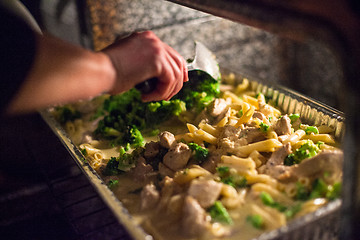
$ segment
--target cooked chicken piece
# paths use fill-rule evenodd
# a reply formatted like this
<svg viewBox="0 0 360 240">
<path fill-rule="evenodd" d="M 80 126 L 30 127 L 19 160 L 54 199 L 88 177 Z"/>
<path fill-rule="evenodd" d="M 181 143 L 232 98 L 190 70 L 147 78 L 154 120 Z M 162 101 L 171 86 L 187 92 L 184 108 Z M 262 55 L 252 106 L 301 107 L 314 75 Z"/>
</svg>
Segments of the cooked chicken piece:
<svg viewBox="0 0 360 240">
<path fill-rule="evenodd" d="M 162 177 L 169 176 L 169 177 L 173 177 L 175 172 L 162 163 L 160 162 L 158 165 L 158 169 L 159 173 Z"/>
<path fill-rule="evenodd" d="M 256 111 L 254 112 L 252 117 L 255 118 L 257 118 L 262 121 L 267 119 L 265 115 L 262 113 L 258 111 Z"/>
<path fill-rule="evenodd" d="M 196 199 L 199 203 L 201 207 L 206 208 L 207 208 L 213 205 L 214 203 L 218 198 L 222 187 L 222 183 L 216 182 L 213 180 L 196 180 L 196 179 L 192 181 L 188 190 L 188 195 L 191 196 Z"/>
<path fill-rule="evenodd" d="M 231 125 L 225 125 L 221 130 L 218 140 L 218 144 L 220 148 L 234 148 L 235 141 L 239 139 L 239 135 L 241 130 L 240 128 L 237 128 Z"/>
<path fill-rule="evenodd" d="M 184 202 L 183 208 L 182 227 L 183 232 L 186 237 L 195 238 L 201 236 L 210 226 L 210 222 L 209 218 L 206 217 L 206 212 L 194 198 L 190 196 L 186 196 Z"/>
<path fill-rule="evenodd" d="M 187 164 L 191 156 L 192 152 L 186 144 L 182 143 L 177 143 L 173 145 L 172 145 L 168 152 L 164 155 L 163 162 L 166 166 L 175 171 L 179 170 L 185 167 Z"/>
<path fill-rule="evenodd" d="M 136 181 L 147 181 L 149 178 L 154 176 L 154 171 L 151 165 L 147 164 L 145 158 L 141 157 L 140 156 L 137 160 L 136 166 L 135 167 L 131 169 L 133 177 Z"/>
<path fill-rule="evenodd" d="M 218 143 L 218 147 L 224 151 L 226 153 L 229 149 L 233 149 L 237 147 L 245 145 L 249 142 L 244 138 L 239 138 L 239 136 L 242 130 L 231 125 L 225 125 L 222 129 L 219 136 Z"/>
<path fill-rule="evenodd" d="M 245 138 L 248 144 L 260 141 L 267 139 L 266 138 L 265 134 L 258 128 L 254 127 L 248 127 L 242 130 L 241 130 L 240 134 L 240 138 Z"/>
<path fill-rule="evenodd" d="M 288 143 L 274 152 L 273 152 L 271 156 L 266 163 L 266 164 L 259 168 L 259 172 L 267 174 L 277 179 L 282 175 L 286 173 L 285 172 L 290 170 L 290 167 L 288 166 L 283 165 L 284 160 L 288 154 L 289 155 L 292 152 L 290 143 Z"/>
<path fill-rule="evenodd" d="M 215 173 L 216 171 L 217 164 L 220 162 L 222 154 L 220 151 L 216 151 L 218 152 L 212 152 L 208 157 L 201 165 L 202 167 L 212 173 Z"/>
<path fill-rule="evenodd" d="M 160 196 L 159 192 L 153 184 L 147 184 L 142 190 L 140 194 L 141 200 L 141 209 L 144 210 L 148 210 L 154 208 L 157 204 L 159 202 Z"/>
<path fill-rule="evenodd" d="M 294 175 L 297 177 L 308 177 L 314 179 L 318 178 L 322 178 L 326 181 L 328 179 L 333 183 L 341 179 L 342 174 L 343 158 L 343 152 L 339 150 L 324 150 L 314 157 L 303 160 L 300 164 L 291 166 L 290 172 L 290 176 Z M 329 178 L 324 177 L 326 172 L 328 174 L 332 177 Z"/>
<path fill-rule="evenodd" d="M 224 113 L 227 109 L 228 105 L 226 100 L 221 98 L 217 98 L 209 105 L 208 110 L 209 114 L 214 117 L 216 117 Z"/>
<path fill-rule="evenodd" d="M 267 168 L 271 168 L 271 167 L 283 164 L 285 158 L 292 152 L 290 143 L 287 143 L 280 148 L 273 152 L 266 164 Z"/>
<path fill-rule="evenodd" d="M 279 135 L 291 134 L 291 121 L 288 115 L 284 115 L 276 121 L 277 122 L 273 124 L 273 128 L 275 132 Z"/>
<path fill-rule="evenodd" d="M 234 141 L 235 140 L 239 138 L 239 133 L 240 135 L 241 129 L 239 128 L 237 128 L 231 125 L 225 125 L 221 130 L 219 137 L 220 139 L 223 138 L 229 138 Z"/>
<path fill-rule="evenodd" d="M 268 116 L 272 114 L 273 112 L 273 111 L 270 105 L 269 105 L 265 103 L 259 103 L 259 111 L 265 115 L 266 116 Z"/>
<path fill-rule="evenodd" d="M 158 142 L 154 142 L 152 141 L 148 143 L 146 143 L 145 147 L 144 156 L 146 159 L 155 157 L 159 152 L 160 146 Z"/>
<path fill-rule="evenodd" d="M 84 134 L 81 142 L 84 143 L 89 143 L 93 141 L 93 139 L 92 132 L 89 131 L 85 133 Z"/>
<path fill-rule="evenodd" d="M 214 122 L 219 122 L 221 120 L 225 117 L 229 117 L 231 114 L 231 108 L 226 108 L 226 110 L 216 117 L 216 121 Z"/>
<path fill-rule="evenodd" d="M 161 132 L 159 135 L 160 142 L 160 146 L 165 148 L 169 149 L 175 141 L 175 138 L 173 134 L 167 131 L 163 131 L 165 132 Z"/>
</svg>

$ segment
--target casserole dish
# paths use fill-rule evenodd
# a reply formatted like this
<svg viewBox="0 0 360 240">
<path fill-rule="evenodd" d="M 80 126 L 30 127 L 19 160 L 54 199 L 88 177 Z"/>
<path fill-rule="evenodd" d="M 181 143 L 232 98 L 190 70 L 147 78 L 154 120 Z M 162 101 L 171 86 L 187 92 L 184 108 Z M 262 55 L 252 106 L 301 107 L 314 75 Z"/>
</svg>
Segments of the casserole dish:
<svg viewBox="0 0 360 240">
<path fill-rule="evenodd" d="M 264 84 L 259 81 L 250 80 L 249 84 L 251 91 L 262 94 L 268 99 L 275 103 L 278 108 L 284 113 L 289 114 L 295 113 L 300 115 L 301 120 L 309 124 L 318 126 L 323 125 L 330 127 L 334 130 L 334 135 L 337 141 L 340 142 L 344 131 L 344 117 L 343 113 L 291 90 L 280 86 L 271 87 Z M 147 234 L 145 230 L 136 222 L 129 212 L 118 199 L 99 175 L 90 165 L 86 160 L 80 149 L 70 138 L 66 132 L 56 120 L 52 113 L 54 109 L 48 109 L 41 112 L 43 118 L 58 137 L 87 177 L 98 193 L 117 218 L 119 223 L 123 225 L 134 239 L 152 239 L 151 235 Z M 262 234 L 255 239 L 329 239 L 336 238 L 338 230 L 339 212 L 341 201 L 340 199 L 335 199 L 317 210 L 291 221 L 286 225 L 271 231 Z M 235 74 L 235 81 L 240 81 L 245 78 L 240 74 Z"/>
</svg>

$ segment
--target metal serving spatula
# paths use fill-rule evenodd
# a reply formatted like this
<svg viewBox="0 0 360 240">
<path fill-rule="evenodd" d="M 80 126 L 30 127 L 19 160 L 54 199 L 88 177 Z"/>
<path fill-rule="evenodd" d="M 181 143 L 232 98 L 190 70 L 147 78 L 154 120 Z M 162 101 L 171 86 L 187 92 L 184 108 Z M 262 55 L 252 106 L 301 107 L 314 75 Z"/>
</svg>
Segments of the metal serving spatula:
<svg viewBox="0 0 360 240">
<path fill-rule="evenodd" d="M 193 60 L 187 64 L 188 69 L 189 81 L 192 81 L 190 71 L 200 71 L 204 74 L 206 74 L 219 81 L 221 76 L 218 62 L 217 62 L 214 54 L 200 42 L 195 41 L 195 55 Z M 142 93 L 146 94 L 151 92 L 155 89 L 158 79 L 156 78 L 152 78 L 136 85 L 135 87 Z"/>
</svg>

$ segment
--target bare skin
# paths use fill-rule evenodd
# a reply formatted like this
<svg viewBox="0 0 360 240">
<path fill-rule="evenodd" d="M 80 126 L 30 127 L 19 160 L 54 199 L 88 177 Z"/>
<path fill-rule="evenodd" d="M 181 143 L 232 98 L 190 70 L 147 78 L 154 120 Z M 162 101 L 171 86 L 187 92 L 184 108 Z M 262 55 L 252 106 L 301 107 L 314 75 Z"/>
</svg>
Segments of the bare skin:
<svg viewBox="0 0 360 240">
<path fill-rule="evenodd" d="M 27 77 L 7 108 L 7 114 L 12 115 L 35 111 L 52 105 L 68 103 L 83 99 L 88 99 L 106 92 L 113 94 L 121 93 L 128 90 L 137 84 L 153 77 L 157 77 L 159 81 L 154 91 L 141 97 L 145 101 L 168 100 L 182 88 L 183 82 L 188 81 L 186 62 L 176 51 L 164 43 L 153 33 L 149 31 L 135 33 L 127 38 L 117 41 L 105 49 L 99 52 L 93 52 L 46 35 L 36 35 L 37 41 L 37 50 L 34 63 Z"/>
</svg>

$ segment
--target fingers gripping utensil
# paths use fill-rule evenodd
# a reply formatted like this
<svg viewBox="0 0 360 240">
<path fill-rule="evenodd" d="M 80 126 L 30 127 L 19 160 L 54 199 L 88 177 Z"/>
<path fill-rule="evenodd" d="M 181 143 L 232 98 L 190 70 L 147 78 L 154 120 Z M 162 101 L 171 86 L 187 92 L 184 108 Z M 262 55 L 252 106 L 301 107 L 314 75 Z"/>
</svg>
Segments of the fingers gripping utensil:
<svg viewBox="0 0 360 240">
<path fill-rule="evenodd" d="M 218 62 L 217 62 L 214 54 L 200 42 L 195 41 L 195 55 L 193 60 L 187 64 L 188 69 L 189 81 L 193 80 L 192 79 L 192 72 L 196 72 L 200 71 L 202 74 L 206 74 L 215 79 L 216 80 L 220 81 L 221 76 Z M 141 93 L 146 94 L 152 92 L 156 87 L 158 80 L 156 77 L 154 77 L 136 85 L 135 88 L 141 92 Z"/>
</svg>

